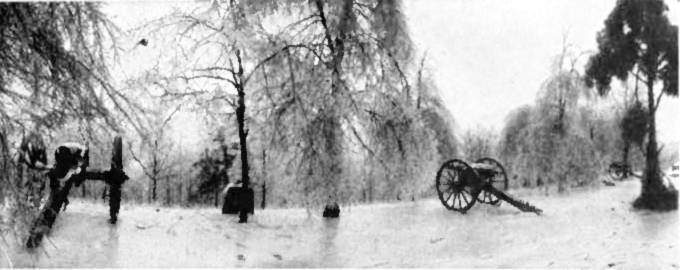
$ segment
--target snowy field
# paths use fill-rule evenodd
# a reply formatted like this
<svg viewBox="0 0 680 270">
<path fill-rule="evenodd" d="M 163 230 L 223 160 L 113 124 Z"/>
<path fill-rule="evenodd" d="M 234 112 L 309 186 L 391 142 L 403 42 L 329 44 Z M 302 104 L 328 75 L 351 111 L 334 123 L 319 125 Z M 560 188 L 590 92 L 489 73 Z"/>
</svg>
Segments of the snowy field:
<svg viewBox="0 0 680 270">
<path fill-rule="evenodd" d="M 567 195 L 546 197 L 528 194 L 518 196 L 545 210 L 543 216 L 530 213 L 522 213 L 506 204 L 496 207 L 477 204 L 465 215 L 448 211 L 436 200 L 390 204 L 367 205 L 344 208 L 341 219 L 325 220 L 317 216 L 308 217 L 303 209 L 269 209 L 256 212 L 248 224 L 237 224 L 237 217 L 221 215 L 218 209 L 157 208 L 150 206 L 123 206 L 118 226 L 108 225 L 106 205 L 74 201 L 58 219 L 48 241 L 44 241 L 41 249 L 31 251 L 15 246 L 9 253 L 11 263 L 5 255 L 0 258 L 0 267 L 322 267 L 519 267 L 560 268 L 675 269 L 680 267 L 678 252 L 679 228 L 678 212 L 658 213 L 631 210 L 630 202 L 639 194 L 639 180 L 623 181 L 614 186 L 584 191 L 574 191 Z"/>
</svg>

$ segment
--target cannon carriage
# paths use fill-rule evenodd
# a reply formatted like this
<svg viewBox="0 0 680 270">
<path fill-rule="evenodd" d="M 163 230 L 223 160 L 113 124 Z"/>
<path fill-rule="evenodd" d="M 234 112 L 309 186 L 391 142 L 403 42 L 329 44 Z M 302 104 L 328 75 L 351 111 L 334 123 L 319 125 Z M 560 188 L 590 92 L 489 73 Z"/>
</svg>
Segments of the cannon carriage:
<svg viewBox="0 0 680 270">
<path fill-rule="evenodd" d="M 462 160 L 458 159 L 452 159 L 446 162 L 441 166 L 436 175 L 435 186 L 439 199 L 447 209 L 463 213 L 465 213 L 478 202 L 497 206 L 500 205 L 501 201 L 505 201 L 523 211 L 541 214 L 541 210 L 527 203 L 513 198 L 505 193 L 508 188 L 508 179 L 505 169 L 500 162 L 492 158 L 485 157 L 477 160 L 476 162 L 469 164 Z"/>
<path fill-rule="evenodd" d="M 115 136 L 113 144 L 110 170 L 94 169 L 88 168 L 89 164 L 88 148 L 79 144 L 71 143 L 65 143 L 60 145 L 55 152 L 55 166 L 47 166 L 41 161 L 39 167 L 29 159 L 23 160 L 30 168 L 44 172 L 50 182 L 50 192 L 44 205 L 40 208 L 38 216 L 34 221 L 29 232 L 29 236 L 26 242 L 27 248 L 34 248 L 40 245 L 45 234 L 49 232 L 59 214 L 68 204 L 68 196 L 72 187 L 81 185 L 85 180 L 93 180 L 104 181 L 109 187 L 109 222 L 115 225 L 120 208 L 122 184 L 129 178 L 123 170 L 122 147 L 122 140 L 121 136 Z"/>
</svg>

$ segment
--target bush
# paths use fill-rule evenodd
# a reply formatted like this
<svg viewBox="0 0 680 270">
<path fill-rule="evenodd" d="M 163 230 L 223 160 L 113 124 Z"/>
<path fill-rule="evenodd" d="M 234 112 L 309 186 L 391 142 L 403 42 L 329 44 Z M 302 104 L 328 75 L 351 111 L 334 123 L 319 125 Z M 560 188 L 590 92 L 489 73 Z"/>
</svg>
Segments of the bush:
<svg viewBox="0 0 680 270">
<path fill-rule="evenodd" d="M 462 141 L 460 147 L 462 151 L 464 159 L 473 162 L 484 157 L 494 157 L 495 155 L 497 137 L 491 129 L 488 129 L 478 126 L 475 128 L 467 131 L 461 138 Z"/>
<path fill-rule="evenodd" d="M 563 130 L 557 130 L 553 120 L 544 113 L 532 107 L 523 107 L 513 112 L 507 120 L 498 145 L 501 158 L 506 164 L 511 187 L 536 187 L 541 186 L 547 190 L 549 186 L 556 186 L 559 193 L 565 191 L 569 188 L 588 185 L 595 183 L 598 176 L 609 162 L 606 158 L 614 155 L 612 146 L 607 144 L 606 134 L 617 134 L 605 126 L 596 126 L 595 124 L 608 121 L 601 119 L 597 119 L 581 110 L 574 110 L 575 115 L 565 118 L 568 122 L 562 126 Z M 604 130 L 597 130 L 590 127 L 596 127 Z"/>
</svg>

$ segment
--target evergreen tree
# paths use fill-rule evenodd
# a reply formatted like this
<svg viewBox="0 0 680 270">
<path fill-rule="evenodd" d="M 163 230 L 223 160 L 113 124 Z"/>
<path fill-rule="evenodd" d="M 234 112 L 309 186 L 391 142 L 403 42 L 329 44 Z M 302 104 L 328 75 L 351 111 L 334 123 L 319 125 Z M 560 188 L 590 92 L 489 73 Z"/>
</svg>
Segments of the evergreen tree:
<svg viewBox="0 0 680 270">
<path fill-rule="evenodd" d="M 586 82 L 590 87 L 595 86 L 601 95 L 609 93 L 611 80 L 614 77 L 625 81 L 630 76 L 634 76 L 647 86 L 647 105 L 648 121 L 645 170 L 642 185 L 641 195 L 634 202 L 634 207 L 650 209 L 677 209 L 677 190 L 663 185 L 659 165 L 659 149 L 657 144 L 655 114 L 663 95 L 678 96 L 678 27 L 671 24 L 667 17 L 668 8 L 662 0 L 618 0 L 614 8 L 605 21 L 605 27 L 597 36 L 598 52 L 590 58 L 586 68 Z M 655 85 L 658 82 L 662 83 L 659 93 L 655 96 Z"/>
</svg>

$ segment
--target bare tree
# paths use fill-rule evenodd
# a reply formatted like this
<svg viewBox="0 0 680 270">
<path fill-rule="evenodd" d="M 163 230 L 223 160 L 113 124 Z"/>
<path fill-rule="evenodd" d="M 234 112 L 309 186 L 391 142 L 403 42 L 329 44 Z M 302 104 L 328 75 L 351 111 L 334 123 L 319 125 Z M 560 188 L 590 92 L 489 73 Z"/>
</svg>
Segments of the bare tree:
<svg viewBox="0 0 680 270">
<path fill-rule="evenodd" d="M 294 186 L 303 195 L 306 206 L 346 202 L 353 193 L 346 190 L 351 186 L 348 179 L 347 160 L 351 159 L 349 149 L 361 149 L 361 154 L 373 157 L 377 165 L 385 167 L 388 158 L 406 170 L 419 162 L 415 157 L 436 147 L 426 143 L 433 140 L 432 122 L 424 119 L 439 114 L 440 109 L 434 110 L 426 118 L 420 108 L 429 109 L 430 97 L 437 93 L 425 93 L 426 79 L 416 87 L 419 95 L 415 95 L 408 78 L 419 76 L 412 69 L 412 48 L 406 29 L 399 1 L 293 1 L 282 4 L 272 1 L 234 1 L 189 12 L 179 12 L 159 23 L 169 27 L 151 28 L 150 35 L 167 36 L 177 32 L 178 56 L 184 64 L 158 80 L 168 97 L 190 98 L 221 121 L 236 116 L 237 124 L 243 128 L 239 140 L 243 142 L 242 166 L 251 165 L 247 157 L 265 148 L 269 157 L 282 155 L 289 166 L 298 170 L 286 170 L 285 177 L 294 179 Z M 273 30 L 263 26 L 261 18 L 268 16 L 282 21 L 282 26 Z M 405 179 L 417 173 L 417 169 L 398 173 Z M 258 142 L 256 151 L 245 146 L 245 142 Z M 389 142 L 380 142 L 374 135 L 385 134 Z M 249 178 L 248 168 L 242 171 L 244 180 Z M 154 34 L 157 29 L 165 34 Z"/>
<path fill-rule="evenodd" d="M 486 129 L 480 126 L 478 126 L 473 129 L 469 130 L 462 136 L 461 149 L 465 158 L 466 159 L 472 161 L 485 157 L 493 157 L 496 148 L 496 138 L 495 133 L 491 130 L 487 128 Z"/>
<path fill-rule="evenodd" d="M 168 125 L 171 121 L 173 117 L 180 109 L 182 105 L 179 105 L 166 116 L 163 118 L 161 113 L 151 117 L 156 119 L 150 123 L 154 128 L 149 133 L 142 137 L 142 141 L 138 147 L 139 151 L 135 151 L 131 142 L 127 145 L 132 158 L 141 166 L 143 173 L 151 180 L 151 192 L 148 200 L 155 202 L 157 199 L 158 180 L 165 178 L 168 182 L 169 177 L 173 176 L 173 172 L 174 166 L 173 161 L 175 160 L 173 151 L 174 145 L 171 138 L 166 134 Z M 139 152 L 147 152 L 147 158 L 142 158 Z"/>
</svg>

